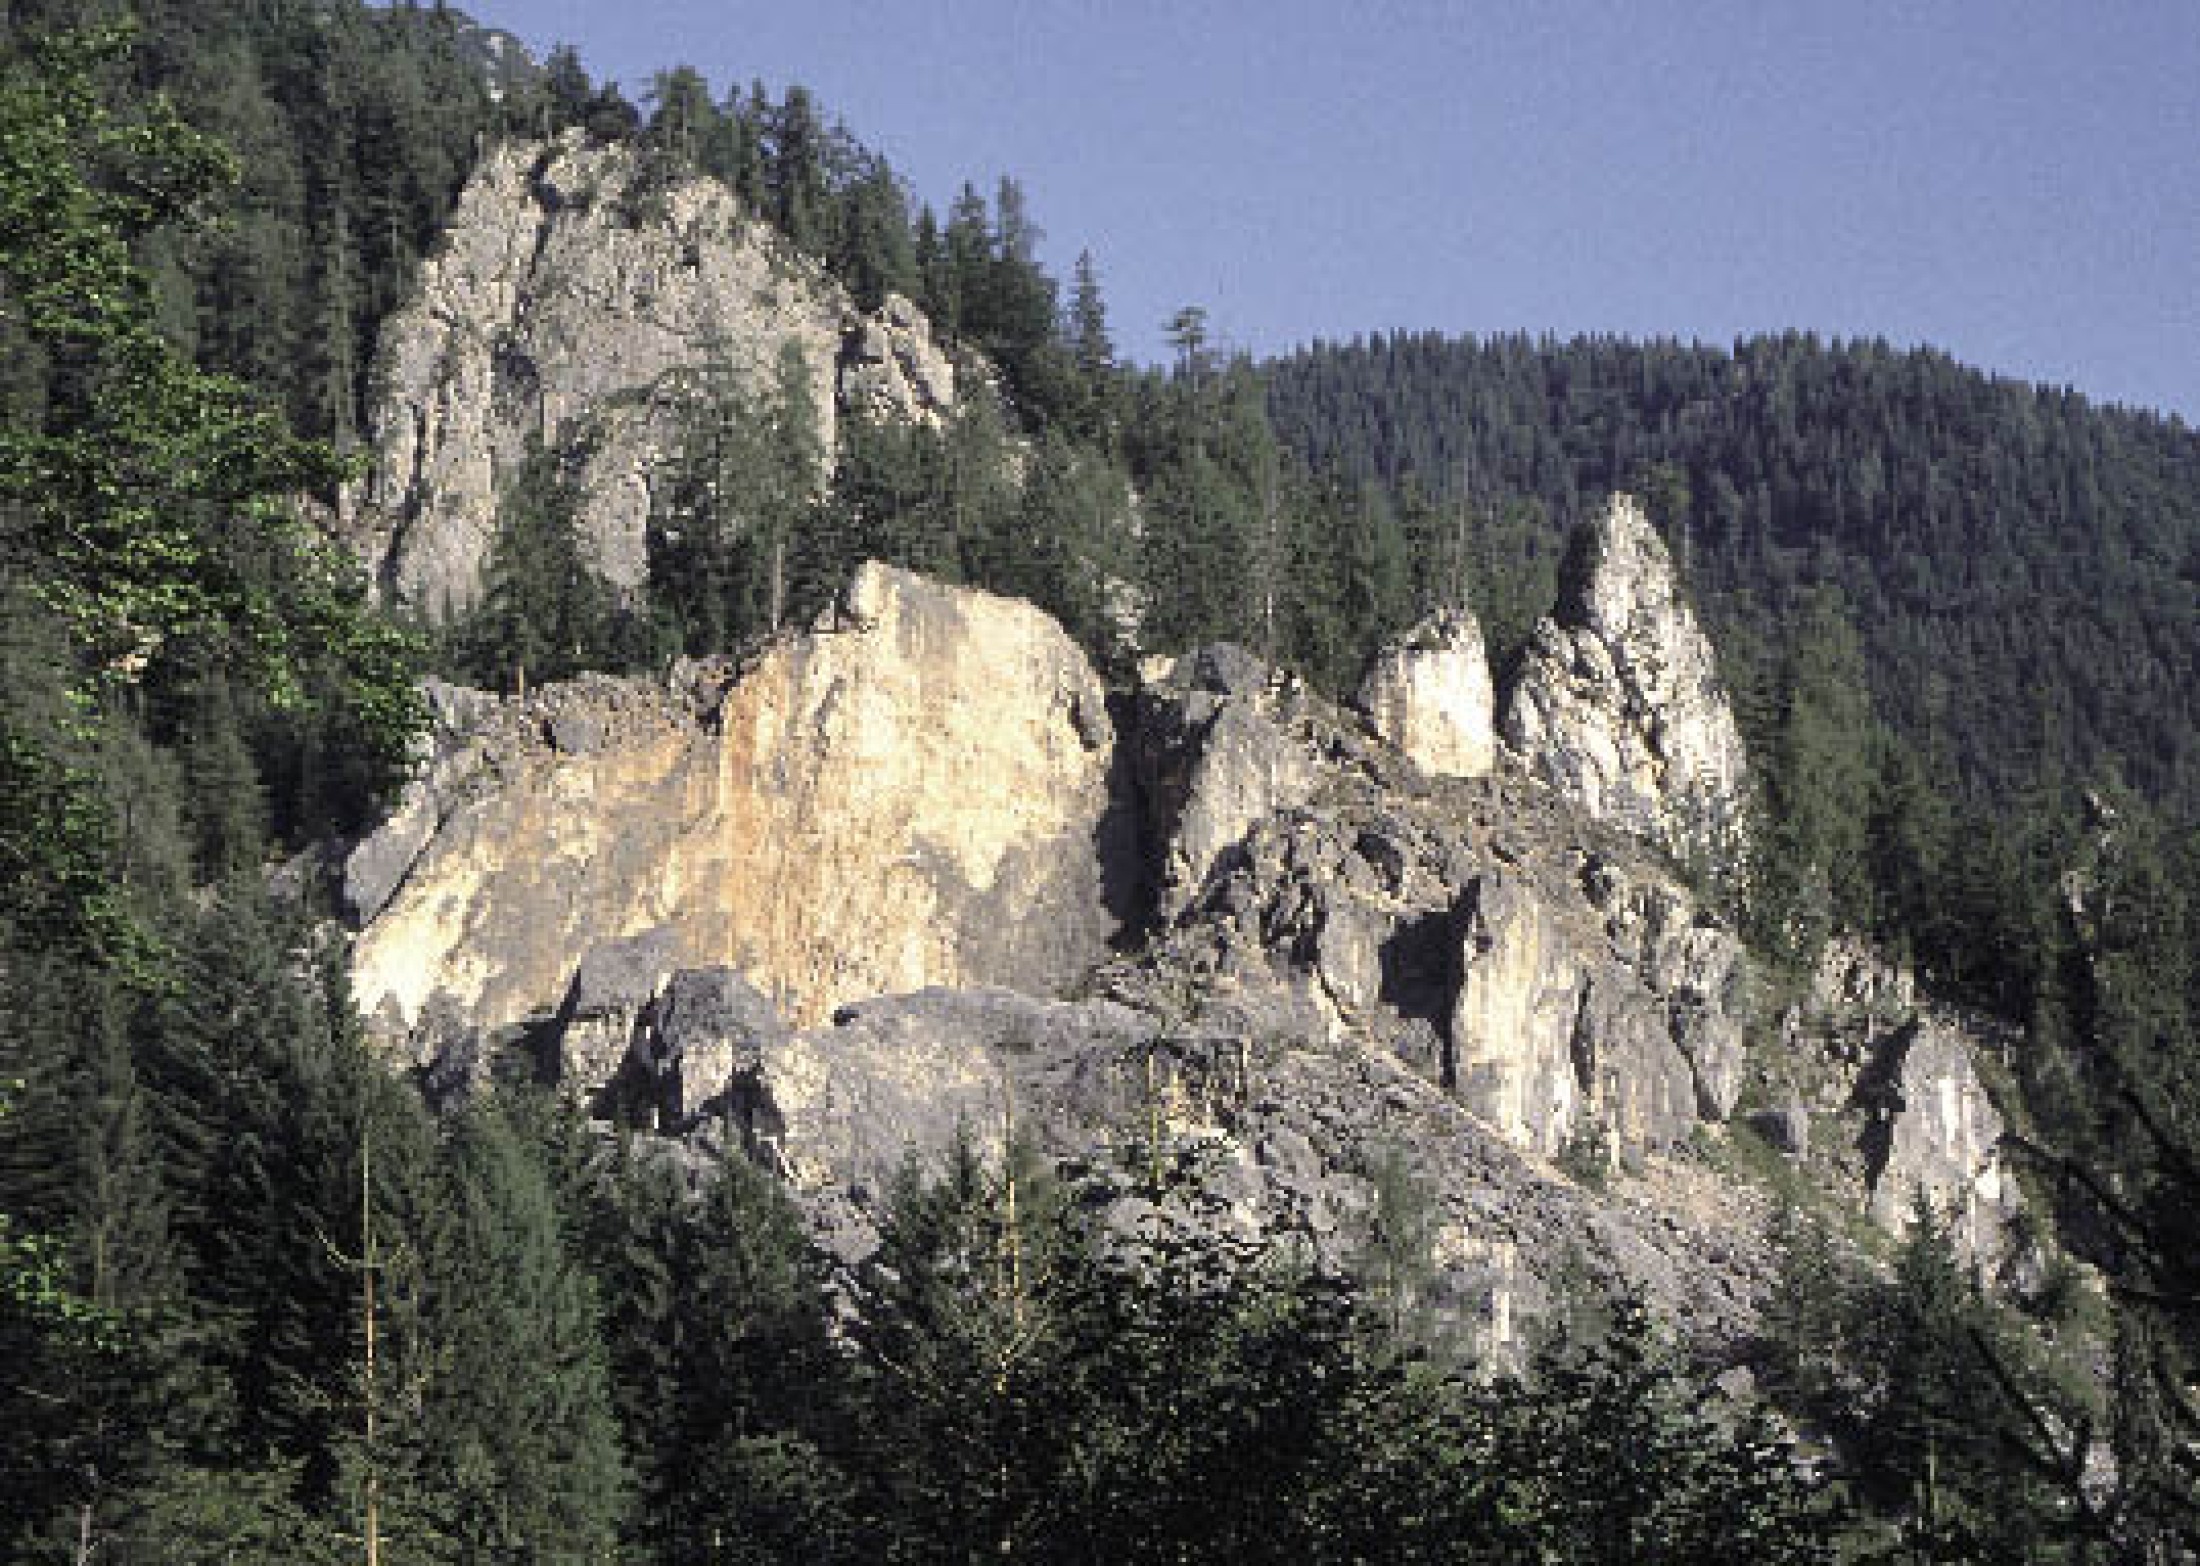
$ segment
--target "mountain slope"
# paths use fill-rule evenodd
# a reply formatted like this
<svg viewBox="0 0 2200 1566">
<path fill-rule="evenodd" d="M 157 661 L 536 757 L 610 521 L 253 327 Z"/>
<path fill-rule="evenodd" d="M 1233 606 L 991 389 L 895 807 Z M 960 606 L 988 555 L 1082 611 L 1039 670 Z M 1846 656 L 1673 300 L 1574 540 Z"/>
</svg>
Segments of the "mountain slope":
<svg viewBox="0 0 2200 1566">
<path fill-rule="evenodd" d="M 2005 804 L 2042 782 L 2117 780 L 2188 817 L 2200 803 L 2200 436 L 2176 420 L 2090 403 L 2075 394 L 1995 379 L 1934 353 L 1794 334 L 1745 340 L 1730 350 L 1667 341 L 1399 335 L 1311 348 L 1268 365 L 1271 410 L 1281 437 L 1313 465 L 1454 503 L 1462 493 L 1488 513 L 1532 501 L 1531 529 L 1563 530 L 1579 515 L 1582 498 L 1617 485 L 1644 483 L 1723 652 L 1746 669 L 1751 646 L 1776 654 L 1796 605 L 1813 587 L 1837 587 L 1862 647 L 1874 707 L 1916 755 L 1947 754 L 1970 794 Z"/>
</svg>

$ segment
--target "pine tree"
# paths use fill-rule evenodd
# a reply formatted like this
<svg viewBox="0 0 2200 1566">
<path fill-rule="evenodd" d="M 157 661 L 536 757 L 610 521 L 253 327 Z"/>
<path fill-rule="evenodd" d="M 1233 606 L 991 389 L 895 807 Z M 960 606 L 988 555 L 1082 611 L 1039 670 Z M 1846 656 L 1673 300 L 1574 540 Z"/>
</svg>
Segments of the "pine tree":
<svg viewBox="0 0 2200 1566">
<path fill-rule="evenodd" d="M 448 1225 L 424 1258 L 426 1298 L 422 1327 L 432 1341 L 431 1378 L 422 1389 L 418 1486 L 436 1494 L 463 1549 L 484 1557 L 579 1563 L 610 1559 L 622 1517 L 626 1481 L 608 1386 L 595 1290 L 574 1261 L 540 1152 L 492 1101 L 464 1114 L 448 1141 Z"/>
<path fill-rule="evenodd" d="M 587 668 L 617 667 L 629 645 L 616 592 L 587 558 L 578 525 L 583 496 L 573 468 L 586 460 L 584 454 L 554 453 L 532 439 L 513 482 L 499 500 L 499 523 L 484 570 L 483 602 L 454 634 L 475 677 L 492 686 L 517 689 L 566 678 Z"/>
<path fill-rule="evenodd" d="M 1806 966 L 1832 931 L 1868 927 L 1871 910 L 1867 835 L 1881 740 L 1866 688 L 1859 643 L 1839 594 L 1822 591 L 1809 594 L 1801 604 L 1781 680 L 1781 698 L 1773 749 L 1764 759 L 1769 813 L 1759 831 L 1754 920 L 1772 950 Z"/>
<path fill-rule="evenodd" d="M 1068 333 L 1072 351 L 1078 369 L 1097 385 L 1115 370 L 1115 347 L 1109 330 L 1105 305 L 1092 254 L 1087 250 L 1080 252 L 1075 265 L 1069 315 Z"/>
</svg>

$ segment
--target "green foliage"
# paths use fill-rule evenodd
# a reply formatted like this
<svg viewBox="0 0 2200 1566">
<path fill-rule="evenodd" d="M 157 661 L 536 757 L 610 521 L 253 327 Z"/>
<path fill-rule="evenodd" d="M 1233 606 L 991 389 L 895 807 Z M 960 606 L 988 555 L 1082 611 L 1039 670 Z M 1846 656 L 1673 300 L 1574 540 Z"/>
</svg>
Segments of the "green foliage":
<svg viewBox="0 0 2200 1566">
<path fill-rule="evenodd" d="M 19 808 L 0 829 L 8 879 L 42 904 L 7 911 L 53 935 L 92 942 L 113 959 L 140 962 L 146 937 L 120 899 L 97 885 L 93 862 L 127 885 L 133 878 L 134 816 L 108 810 L 95 778 L 138 743 L 110 708 L 135 686 L 162 687 L 187 668 L 280 710 L 309 706 L 341 715 L 377 784 L 398 776 L 420 715 L 405 641 L 366 612 L 359 587 L 293 506 L 296 494 L 332 483 L 341 469 L 328 449 L 299 439 L 237 382 L 198 369 L 163 335 L 150 282 L 130 246 L 187 209 L 230 165 L 209 142 L 185 130 L 162 101 L 111 109 L 101 84 L 122 59 L 121 35 L 12 33 L 0 49 L 0 296 L 9 325 L 43 372 L 0 429 L 0 594 L 13 608 L 33 605 L 62 646 L 42 665 L 11 649 L 9 679 L 0 694 L 0 784 Z M 253 856 L 248 815 L 200 822 L 203 856 L 222 866 Z M 190 760 L 241 777 L 233 730 L 226 756 L 203 748 Z M 125 789 L 121 797 L 160 799 L 170 791 Z"/>
<path fill-rule="evenodd" d="M 726 652 L 813 616 L 841 585 L 843 557 L 819 500 L 824 464 L 809 370 L 797 345 L 787 345 L 768 396 L 756 397 L 728 367 L 706 373 L 687 408 L 681 440 L 649 524 L 652 604 L 679 648 L 694 653 Z"/>
<path fill-rule="evenodd" d="M 1435 1246 L 1440 1214 L 1431 1192 L 1415 1174 L 1403 1150 L 1393 1145 L 1379 1150 L 1368 1173 L 1374 1195 L 1356 1271 L 1368 1307 L 1400 1339 L 1426 1331 L 1429 1324 L 1423 1307 L 1425 1293 L 1436 1275 Z"/>
<path fill-rule="evenodd" d="M 1834 1416 L 1844 1390 L 1841 1378 L 1850 1356 L 1849 1329 L 1857 1314 L 1848 1301 L 1856 1281 L 1836 1250 L 1836 1237 L 1821 1215 L 1783 1194 L 1775 1207 L 1766 1233 L 1777 1271 L 1762 1314 L 1766 1361 L 1763 1382 L 1782 1406 L 1821 1427 Z"/>
<path fill-rule="evenodd" d="M 119 122 L 101 105 L 92 72 L 116 56 L 117 42 L 83 36 L 30 38 L 0 55 L 0 278 L 49 369 L 41 418 L 0 428 L 0 492 L 8 518 L 0 558 L 54 610 L 93 671 L 126 681 L 171 640 L 227 626 L 244 670 L 286 696 L 297 684 L 299 624 L 265 577 L 265 556 L 284 557 L 306 547 L 284 509 L 286 496 L 332 483 L 339 472 L 330 453 L 292 438 L 276 414 L 256 404 L 237 383 L 196 370 L 158 331 L 148 280 L 129 252 L 129 237 L 175 214 L 228 165 L 220 155 L 159 111 L 143 124 Z"/>
<path fill-rule="evenodd" d="M 1723 1424 L 1691 1388 L 1639 1301 L 1624 1296 L 1613 1303 L 1609 1329 L 1592 1341 L 1560 1344 L 1543 1352 L 1528 1394 L 1505 1410 L 1507 1438 L 1523 1448 L 1512 1457 L 1513 1488 L 1536 1559 L 1599 1561 L 1792 1562 L 1831 1561 L 1829 1516 L 1782 1440 L 1762 1421 L 1736 1412 Z"/>
<path fill-rule="evenodd" d="M 465 1111 L 448 1140 L 445 1212 L 422 1263 L 427 1291 L 421 1322 L 434 1347 L 433 1371 L 421 1394 L 415 1486 L 435 1499 L 453 1539 L 470 1558 L 580 1562 L 610 1559 L 623 1512 L 626 1477 L 613 1417 L 594 1283 L 573 1257 L 540 1147 L 493 1101 Z"/>
<path fill-rule="evenodd" d="M 1757 756 L 1764 802 L 1747 879 L 1750 923 L 1760 948 L 1805 971 L 1835 930 L 1870 928 L 1874 918 L 1870 844 L 1873 800 L 1887 743 L 1874 720 L 1867 694 L 1861 648 L 1837 591 L 1822 589 L 1806 594 L 1796 610 L 1787 657 L 1779 674 L 1769 746 Z"/>
<path fill-rule="evenodd" d="M 1921 1198 L 1907 1235 L 1884 1275 L 1841 1259 L 1822 1221 L 1789 1205 L 1775 1212 L 1771 1237 L 1780 1270 L 1765 1312 L 1765 1386 L 1779 1404 L 1828 1441 L 1860 1503 L 1858 1536 L 1874 1559 L 1996 1562 L 2082 1560 L 2107 1538 L 2096 1486 L 2085 1479 L 2101 1407 L 2091 1372 L 2059 1364 L 2051 1339 L 1988 1297 L 1956 1248 L 1947 1223 Z"/>
<path fill-rule="evenodd" d="M 828 1333 L 829 1312 L 819 1262 L 784 1191 L 738 1154 L 728 1154 L 696 1194 L 662 1151 L 629 1144 L 594 1183 L 588 1249 L 603 1285 L 606 1333 L 620 1418 L 637 1485 L 629 1538 L 652 1559 L 676 1562 L 854 1559 L 850 1490 L 856 1479 L 832 1453 L 846 1448 L 845 1366 Z"/>
<path fill-rule="evenodd" d="M 637 616 L 586 559 L 577 525 L 583 496 L 577 470 L 586 466 L 586 450 L 554 453 L 532 440 L 514 478 L 499 496 L 499 524 L 484 567 L 482 604 L 455 628 L 452 638 L 460 666 L 473 681 L 489 688 L 525 690 L 529 684 L 567 679 L 586 669 L 616 669 L 638 663 L 645 650 Z"/>
</svg>

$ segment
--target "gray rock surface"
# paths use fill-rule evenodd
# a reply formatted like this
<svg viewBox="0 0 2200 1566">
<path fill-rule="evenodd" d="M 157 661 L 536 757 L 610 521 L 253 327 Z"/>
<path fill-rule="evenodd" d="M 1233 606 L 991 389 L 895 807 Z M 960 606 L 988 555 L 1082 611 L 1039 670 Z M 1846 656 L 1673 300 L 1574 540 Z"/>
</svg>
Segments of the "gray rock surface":
<svg viewBox="0 0 2200 1566">
<path fill-rule="evenodd" d="M 1747 766 L 1741 738 L 1716 670 L 1714 653 L 1686 602 L 1664 544 L 1634 497 L 1615 494 L 1568 565 L 1571 579 L 1553 616 L 1538 624 L 1502 714 L 1501 737 L 1530 771 L 1599 819 L 1687 853 L 1716 852 L 1740 826 Z"/>
<path fill-rule="evenodd" d="M 1910 974 L 1851 937 L 1830 942 L 1821 955 L 1807 996 L 1781 1021 L 1782 1044 L 1800 1079 L 1772 1085 L 1796 1105 L 1791 1112 L 1832 1127 L 1834 1135 L 1811 1134 L 1808 1163 L 1820 1178 L 1846 1188 L 1877 1223 L 1892 1234 L 1906 1230 L 1921 1195 L 1948 1224 L 1959 1248 L 1990 1269 L 2012 1260 L 2026 1202 L 1999 1146 L 2006 1126 L 1979 1065 L 2005 1044 L 1985 1021 L 1929 1001 Z"/>
<path fill-rule="evenodd" d="M 1918 1187 L 1962 1220 L 1966 1245 L 1989 1256 L 2015 1200 L 1992 1149 L 2000 1128 L 1975 1066 L 1980 1045 L 1862 947 L 1830 950 L 1808 1005 L 1775 1034 L 1741 943 L 1675 874 L 1667 854 L 1504 765 L 1482 778 L 1440 778 L 1238 648 L 1206 649 L 1158 670 L 1116 711 L 1059 629 L 1027 607 L 868 567 L 831 620 L 741 669 L 720 659 L 681 664 L 666 687 L 591 679 L 508 703 L 445 690 L 436 760 L 390 831 L 354 855 L 363 909 L 354 988 L 453 1095 L 479 1081 L 501 1043 L 558 1009 L 540 1056 L 592 1108 L 700 1144 L 731 1136 L 793 1186 L 833 1255 L 853 1261 L 874 1245 L 879 1204 L 908 1159 L 935 1164 L 962 1143 L 989 1160 L 1017 1136 L 1052 1158 L 1076 1201 L 1126 1245 L 1197 1233 L 1294 1247 L 1323 1265 L 1346 1266 L 1367 1243 L 1378 1182 L 1402 1166 L 1436 1212 L 1433 1297 L 1461 1337 L 1502 1360 L 1568 1270 L 1625 1277 L 1706 1338 L 1740 1338 L 1768 1275 L 1763 1194 L 1698 1158 L 1695 1134 L 1770 1102 L 1794 1108 L 1777 1130 L 1800 1168 L 1895 1222 Z M 1136 951 L 1115 949 L 1142 869 L 1159 903 Z"/>
<path fill-rule="evenodd" d="M 1496 751 L 1495 698 L 1479 622 L 1467 613 L 1438 611 L 1378 655 L 1363 682 L 1356 703 L 1379 737 L 1397 748 L 1429 775 L 1444 777 L 1479 777 L 1493 769 Z"/>
<path fill-rule="evenodd" d="M 874 1246 L 877 1204 L 909 1163 L 935 1172 L 963 1145 L 996 1169 L 1009 1136 L 1027 1139 L 1056 1164 L 1072 1198 L 1121 1244 L 1140 1247 L 1178 1236 L 1227 1237 L 1293 1249 L 1322 1265 L 1347 1267 L 1369 1242 L 1377 1169 L 1395 1160 L 1431 1202 L 1436 1274 L 1427 1297 L 1470 1347 L 1502 1361 L 1519 1353 L 1519 1330 L 1568 1266 L 1635 1280 L 1672 1316 L 1712 1341 L 1739 1333 L 1764 1266 L 1751 1246 L 1713 1238 L 1718 1223 L 1748 1227 L 1762 1216 L 1743 1192 L 1667 1211 L 1649 1186 L 1588 1193 L 1513 1149 L 1436 1084 L 1356 1039 L 1329 1045 L 1265 1033 L 1246 1021 L 1290 1009 L 1247 990 L 1186 1007 L 1165 976 L 1128 967 L 1111 974 L 1112 998 L 1057 1003 L 998 991 L 928 991 L 845 1007 L 833 1022 L 751 1052 L 736 1070 L 724 1111 L 753 1154 L 788 1181 L 834 1255 L 855 1260 Z"/>
<path fill-rule="evenodd" d="M 647 1036 L 638 1042 L 639 1062 L 653 1086 L 660 1126 L 688 1127 L 705 1107 L 723 1097 L 738 1072 L 752 1069 L 765 1052 L 781 1047 L 791 1032 L 770 1000 L 736 969 L 716 967 L 674 974 L 656 1006 Z"/>
<path fill-rule="evenodd" d="M 585 1103 L 595 1103 L 625 1065 L 637 1044 L 645 1016 L 676 964 L 678 941 L 673 929 L 662 927 L 631 937 L 606 941 L 591 947 L 580 963 L 554 1026 L 555 1057 L 548 1063 L 556 1080 Z"/>
<path fill-rule="evenodd" d="M 1197 895 L 1220 856 L 1275 810 L 1303 799 L 1312 782 L 1313 767 L 1304 747 L 1289 734 L 1286 702 L 1265 665 L 1241 648 L 1224 644 L 1187 655 L 1139 692 L 1135 737 L 1135 773 L 1146 803 L 1148 840 L 1155 850 L 1154 876 L 1162 917 L 1173 917 Z"/>
<path fill-rule="evenodd" d="M 756 397 L 770 391 L 787 351 L 800 354 L 827 453 L 840 412 L 857 407 L 871 416 L 934 422 L 955 403 L 956 374 L 919 310 L 896 295 L 867 317 L 819 264 L 795 251 L 715 180 L 687 176 L 654 193 L 645 189 L 632 148 L 591 144 L 577 131 L 551 143 L 510 141 L 488 150 L 462 194 L 437 253 L 423 264 L 414 296 L 385 323 L 376 363 L 377 400 L 370 412 L 373 467 L 345 506 L 347 535 L 385 598 L 412 613 L 444 620 L 475 602 L 501 499 L 534 441 L 560 457 L 582 492 L 578 529 L 591 563 L 614 585 L 631 589 L 645 581 L 651 490 L 661 460 L 674 449 L 682 411 L 719 375 Z"/>
<path fill-rule="evenodd" d="M 2005 1124 L 1980 1080 L 1970 1044 L 1954 1027 L 1925 1016 L 1892 1037 L 1858 1089 L 1858 1101 L 1871 1115 L 1865 1139 L 1871 1215 L 1890 1231 L 1900 1232 L 1910 1221 L 1921 1198 L 1946 1220 L 1960 1249 L 1990 1265 L 2008 1249 L 2007 1226 L 2022 1203 L 2019 1191 L 2003 1165 L 2000 1143 Z"/>
</svg>

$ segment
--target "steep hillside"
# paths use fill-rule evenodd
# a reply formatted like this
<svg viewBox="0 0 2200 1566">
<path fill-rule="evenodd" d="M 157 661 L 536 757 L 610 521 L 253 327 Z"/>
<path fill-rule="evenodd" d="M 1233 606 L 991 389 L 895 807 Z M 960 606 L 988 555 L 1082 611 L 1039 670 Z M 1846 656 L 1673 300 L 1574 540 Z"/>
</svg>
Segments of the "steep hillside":
<svg viewBox="0 0 2200 1566">
<path fill-rule="evenodd" d="M 499 522 L 531 460 L 567 474 L 582 562 L 616 589 L 636 593 L 649 582 L 652 514 L 690 421 L 714 403 L 734 398 L 753 408 L 790 393 L 815 421 L 804 440 L 823 465 L 835 449 L 839 409 L 849 406 L 874 419 L 938 423 L 954 402 L 955 372 L 917 308 L 896 294 L 867 314 L 815 259 L 802 255 L 714 179 L 654 172 L 633 148 L 594 145 L 577 131 L 554 143 L 507 141 L 490 152 L 470 180 L 412 297 L 383 327 L 367 429 L 376 458 L 364 486 L 348 505 L 347 528 L 369 572 L 394 607 L 418 617 L 447 622 L 476 607 Z"/>
<path fill-rule="evenodd" d="M 1633 389 L 1554 350 L 1521 374 L 1510 501 L 1461 512 L 1287 461 L 1259 370 L 1215 352 L 1194 308 L 1170 374 L 1116 366 L 1092 267 L 1062 303 L 1013 180 L 936 220 L 802 91 L 719 95 L 685 69 L 651 82 L 647 116 L 561 50 L 534 75 L 447 8 L 321 0 L 141 0 L 143 43 L 40 33 L 120 6 L 21 0 L 0 23 L 0 1356 L 0 1556 L 101 1562 L 401 1560 L 1483 1560 L 2175 1559 L 2190 1552 L 2200 848 L 2138 799 L 2046 775 L 2083 744 L 1989 754 L 2025 726 L 2024 657 L 2067 694 L 2080 637 L 2025 638 L 2017 567 L 2107 592 L 2104 648 L 2161 656 L 2106 692 L 2086 743 L 2180 760 L 2182 432 L 1993 391 L 1922 359 L 1864 376 L 1840 441 L 1843 355 L 1770 363 L 1612 347 Z M 1873 718 L 1858 598 L 1821 590 L 1863 514 L 1910 546 L 1880 620 L 1950 637 L 1903 744 Z M 1569 521 L 1584 468 L 1633 469 L 1640 406 L 1688 381 L 1656 437 L 1717 458 Z M 2067 549 L 2003 551 L 1994 504 L 2063 500 Z M 369 435 L 344 511 L 381 599 L 319 531 Z M 2044 777 L 2014 831 L 1954 805 Z M 239 143 L 241 179 L 146 95 Z M 1992 994 L 1999 1022 L 1946 1005 L 1942 979 Z M 1347 386 L 1333 422 L 1381 427 Z"/>
<path fill-rule="evenodd" d="M 1125 1235 L 1158 1198 L 1151 1171 L 1182 1166 L 1160 1208 L 1169 1223 L 1301 1242 L 1343 1267 L 1387 1147 L 1436 1200 L 1445 1315 L 1501 1354 L 1549 1303 L 1563 1265 L 1622 1276 L 1725 1354 L 1740 1350 L 1767 1284 L 1763 1192 L 1720 1183 L 1692 1137 L 1755 1107 L 1817 1122 L 1792 1148 L 1830 1193 L 1898 1230 L 1920 1192 L 1952 1213 L 1963 1246 L 1986 1262 L 2037 1266 L 2010 1229 L 2022 1204 L 1998 1165 L 1999 1125 L 1960 1025 L 1925 1023 L 1914 999 L 1868 1016 L 1822 984 L 1821 1025 L 1864 1041 L 1844 1062 L 1789 1043 L 1739 940 L 1642 841 L 1596 823 L 1598 814 L 1660 841 L 1693 813 L 1694 783 L 1639 797 L 1574 792 L 1579 759 L 1627 734 L 1631 754 L 1693 756 L 1683 722 L 1724 721 L 1715 684 L 1606 710 L 1555 707 L 1483 776 L 1434 775 L 1353 717 L 1229 646 L 1166 662 L 1110 718 L 1097 678 L 1059 631 L 1021 605 L 866 566 L 842 607 L 742 671 L 681 668 L 671 691 L 605 681 L 546 688 L 520 702 L 446 693 L 443 755 L 396 820 L 351 856 L 355 989 L 390 1041 L 448 1096 L 501 1071 L 539 1074 L 597 1113 L 670 1134 L 732 1133 L 806 1195 L 837 1252 L 857 1262 L 882 1219 L 877 1198 L 910 1150 L 941 1160 L 961 1134 L 1000 1159 L 1009 1124 L 1067 1165 Z M 1598 643 L 1617 689 L 1632 689 L 1696 636 L 1637 509 L 1622 502 L 1604 514 L 1592 600 L 1634 603 L 1630 638 Z M 1424 655 L 1398 658 L 1400 695 L 1486 734 L 1494 713 L 1454 709 L 1458 686 Z"/>
</svg>

